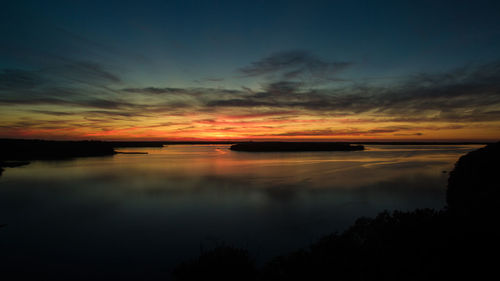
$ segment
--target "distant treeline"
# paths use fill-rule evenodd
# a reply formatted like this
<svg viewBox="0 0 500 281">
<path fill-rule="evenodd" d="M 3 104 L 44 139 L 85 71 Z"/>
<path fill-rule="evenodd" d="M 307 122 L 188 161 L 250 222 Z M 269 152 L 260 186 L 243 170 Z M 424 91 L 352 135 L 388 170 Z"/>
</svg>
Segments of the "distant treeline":
<svg viewBox="0 0 500 281">
<path fill-rule="evenodd" d="M 114 155 L 116 153 L 110 143 L 99 141 L 58 141 L 36 140 L 3 139 L 0 139 L 0 160 L 33 160 L 56 159 L 60 159 L 77 157 L 96 156 Z"/>
</svg>

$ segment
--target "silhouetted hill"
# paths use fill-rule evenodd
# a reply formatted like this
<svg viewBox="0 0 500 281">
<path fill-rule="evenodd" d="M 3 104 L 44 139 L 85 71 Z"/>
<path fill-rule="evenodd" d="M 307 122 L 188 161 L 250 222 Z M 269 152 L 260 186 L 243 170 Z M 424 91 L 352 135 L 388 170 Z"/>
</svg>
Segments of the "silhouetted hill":
<svg viewBox="0 0 500 281">
<path fill-rule="evenodd" d="M 469 153 L 461 157 L 457 162 L 454 169 L 450 174 L 448 182 L 447 197 L 448 208 L 457 216 L 470 223 L 483 223 L 491 219 L 498 219 L 500 216 L 500 212 L 499 208 L 500 204 L 500 167 L 500 143 L 490 144 L 485 147 Z"/>
<path fill-rule="evenodd" d="M 386 211 L 373 218 L 360 218 L 344 232 L 332 234 L 311 245 L 308 249 L 302 249 L 273 259 L 261 268 L 253 266 L 240 272 L 230 269 L 233 259 L 227 256 L 235 253 L 235 260 L 240 264 L 252 266 L 251 256 L 239 254 L 244 250 L 234 249 L 223 251 L 226 255 L 222 258 L 217 254 L 221 249 L 214 249 L 212 253 L 203 253 L 203 258 L 185 262 L 174 271 L 174 279 L 179 280 L 238 280 L 242 278 L 249 280 L 267 280 L 271 281 L 290 280 L 453 280 L 466 279 L 470 280 L 499 279 L 497 257 L 500 247 L 498 196 L 499 180 L 495 177 L 500 170 L 499 151 L 500 143 L 495 143 L 470 153 L 460 158 L 450 175 L 447 198 L 449 207 L 439 211 L 428 209 L 405 212 L 397 211 L 390 213 Z M 201 270 L 208 267 L 215 270 Z"/>
<path fill-rule="evenodd" d="M 312 151 L 348 151 L 363 150 L 365 146 L 361 145 L 351 145 L 347 143 L 327 142 L 247 142 L 245 143 L 240 143 L 232 145 L 230 149 L 235 151 L 256 152 L 289 152 Z"/>
</svg>

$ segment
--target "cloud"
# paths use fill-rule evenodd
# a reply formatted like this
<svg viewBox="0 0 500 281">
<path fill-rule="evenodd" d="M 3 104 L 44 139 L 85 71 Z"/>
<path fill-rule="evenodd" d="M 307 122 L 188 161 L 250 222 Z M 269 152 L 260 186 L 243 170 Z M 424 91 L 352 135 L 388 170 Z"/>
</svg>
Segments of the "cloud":
<svg viewBox="0 0 500 281">
<path fill-rule="evenodd" d="M 122 89 L 122 91 L 131 93 L 150 94 L 154 95 L 163 94 L 192 94 L 186 89 L 179 88 L 163 87 L 147 87 L 143 88 L 126 88 Z"/>
<path fill-rule="evenodd" d="M 32 71 L 28 71 L 19 69 L 5 69 L 0 72 L 0 91 L 9 91 L 26 90 L 31 89 L 43 84 L 43 80 L 38 73 Z"/>
<path fill-rule="evenodd" d="M 120 78 L 107 70 L 101 65 L 97 63 L 86 61 L 76 61 L 59 58 L 51 66 L 35 70 L 9 69 L 0 70 L 0 104 L 8 105 L 38 105 L 81 106 L 100 108 L 116 108 L 125 106 L 125 102 L 113 101 L 116 92 L 107 86 L 121 82 Z M 49 115 L 55 115 L 59 113 L 44 112 Z"/>
<path fill-rule="evenodd" d="M 272 111 L 256 112 L 245 114 L 236 114 L 222 116 L 225 118 L 232 119 L 250 119 L 266 117 L 279 116 L 289 115 L 298 113 L 297 111 L 293 111 L 287 110 L 289 111 L 280 110 L 282 111 Z"/>
<path fill-rule="evenodd" d="M 266 135 L 269 136 L 372 136 L 376 135 L 381 134 L 393 133 L 394 136 L 420 136 L 424 134 L 420 132 L 414 133 L 410 131 L 427 130 L 433 131 L 446 130 L 453 130 L 465 128 L 467 126 L 461 125 L 455 125 L 433 126 L 421 126 L 408 125 L 404 126 L 388 126 L 378 127 L 371 129 L 362 129 L 354 127 L 353 128 L 333 129 L 318 129 L 295 131 L 290 131 L 283 133 Z"/>
<path fill-rule="evenodd" d="M 131 108 L 134 108 L 140 105 L 135 104 L 117 100 L 105 99 L 87 99 L 89 100 L 75 101 L 73 103 L 81 106 L 98 108 L 109 109 Z"/>
<path fill-rule="evenodd" d="M 419 132 L 415 133 L 397 133 L 393 135 L 395 136 L 420 136 L 424 135 L 423 133 Z"/>
<path fill-rule="evenodd" d="M 65 112 L 59 111 L 41 110 L 29 110 L 29 112 L 33 112 L 34 113 L 50 115 L 57 116 L 64 116 L 75 115 L 75 113 L 73 112 Z"/>
<path fill-rule="evenodd" d="M 63 76 L 69 79 L 81 82 L 89 83 L 93 84 L 97 83 L 101 84 L 102 83 L 106 84 L 111 83 L 118 83 L 122 80 L 116 75 L 105 69 L 104 66 L 98 63 L 89 61 L 72 61 L 68 60 L 67 63 L 52 69 L 53 72 Z"/>
<path fill-rule="evenodd" d="M 224 81 L 224 78 L 214 77 L 211 77 L 203 79 L 203 81 L 214 82 L 219 82 Z"/>
<path fill-rule="evenodd" d="M 344 80 L 336 77 L 337 74 L 353 64 L 352 62 L 336 61 L 332 62 L 324 60 L 304 50 L 291 50 L 293 51 L 278 52 L 254 62 L 247 66 L 238 69 L 238 72 L 248 77 L 266 76 L 272 80 L 279 81 L 299 80 L 305 83 L 316 83 Z"/>
<path fill-rule="evenodd" d="M 305 84 L 300 82 L 284 81 L 280 81 L 278 82 L 270 83 L 265 87 L 265 91 L 270 94 L 276 95 L 277 94 L 287 94 L 299 92 L 302 87 Z M 263 94 L 262 92 L 260 96 L 264 96 L 264 92 Z"/>
<path fill-rule="evenodd" d="M 384 133 L 393 133 L 399 131 L 399 129 L 385 129 L 381 128 L 366 130 L 362 130 L 354 128 L 349 129 L 342 129 L 336 130 L 330 129 L 312 130 L 296 131 L 292 131 L 284 133 L 276 134 L 272 134 L 272 136 L 356 136 L 369 135 L 367 136 L 374 135 Z"/>
<path fill-rule="evenodd" d="M 117 83 L 121 83 L 121 79 L 116 75 L 105 69 L 105 67 L 97 63 L 89 61 L 75 61 L 67 59 L 60 59 L 57 63 L 49 67 L 34 70 L 12 69 L 4 69 L 0 71 L 0 91 L 9 92 L 7 91 L 34 90 L 38 87 L 45 86 L 40 90 L 47 89 L 60 88 L 64 86 L 68 88 L 68 82 L 71 82 L 71 87 L 75 88 L 75 82 L 78 84 L 83 84 L 87 86 L 93 86 L 97 88 L 101 88 L 105 85 Z"/>
<path fill-rule="evenodd" d="M 5 105 L 47 105 L 70 106 L 74 106 L 94 108 L 109 109 L 136 109 L 143 108 L 144 105 L 126 102 L 124 101 L 109 99 L 93 98 L 80 100 L 76 99 L 75 100 L 52 98 L 37 98 L 35 99 L 0 99 L 0 105 L 4 104 Z"/>
<path fill-rule="evenodd" d="M 294 51 L 279 52 L 268 56 L 239 69 L 240 72 L 248 76 L 257 76 L 284 71 L 284 76 L 290 78 L 294 78 L 303 71 L 307 70 L 319 74 L 333 74 L 353 64 L 349 62 L 327 62 L 303 50 L 292 50 Z"/>
<path fill-rule="evenodd" d="M 145 87 L 141 88 L 125 88 L 121 89 L 122 92 L 139 94 L 156 95 L 160 95 L 169 96 L 167 95 L 176 96 L 183 95 L 197 97 L 209 95 L 216 95 L 220 96 L 227 95 L 239 95 L 245 93 L 239 90 L 223 89 L 212 88 L 194 87 L 186 88 L 164 87 Z"/>
<path fill-rule="evenodd" d="M 85 111 L 80 114 L 86 115 L 101 116 L 113 116 L 132 117 L 138 117 L 143 116 L 143 115 L 137 112 L 121 111 L 114 111 L 98 110 L 95 110 L 91 111 Z"/>
<path fill-rule="evenodd" d="M 500 120 L 500 61 L 488 64 L 464 67 L 446 73 L 432 74 L 420 74 L 386 86 L 360 85 L 355 84 L 346 87 L 303 91 L 300 83 L 284 81 L 272 83 L 263 91 L 235 98 L 211 100 L 205 105 L 219 107 L 263 107 L 304 109 L 316 112 L 320 112 L 351 114 L 368 113 L 374 116 L 395 118 L 393 120 L 434 121 L 489 121 Z"/>
<path fill-rule="evenodd" d="M 250 99 L 231 99 L 227 100 L 216 100 L 210 101 L 206 103 L 206 106 L 213 107 L 260 107 L 264 106 L 271 107 L 278 107 L 276 102 L 270 101 L 261 101 Z"/>
</svg>

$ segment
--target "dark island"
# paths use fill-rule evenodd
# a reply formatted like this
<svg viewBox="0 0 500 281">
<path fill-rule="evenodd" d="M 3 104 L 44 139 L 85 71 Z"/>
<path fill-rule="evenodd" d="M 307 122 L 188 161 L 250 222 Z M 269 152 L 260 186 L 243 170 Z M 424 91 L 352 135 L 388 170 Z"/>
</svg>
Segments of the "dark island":
<svg viewBox="0 0 500 281">
<path fill-rule="evenodd" d="M 291 152 L 314 151 L 355 151 L 364 150 L 364 145 L 352 145 L 348 143 L 330 142 L 247 142 L 245 143 L 238 143 L 231 146 L 230 149 L 234 151 L 257 152 Z"/>
</svg>

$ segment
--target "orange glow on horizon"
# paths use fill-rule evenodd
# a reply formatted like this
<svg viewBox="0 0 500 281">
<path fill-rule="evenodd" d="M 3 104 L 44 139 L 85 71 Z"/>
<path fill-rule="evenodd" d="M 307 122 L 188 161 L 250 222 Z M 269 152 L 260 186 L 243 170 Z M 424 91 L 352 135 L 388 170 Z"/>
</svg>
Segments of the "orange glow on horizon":
<svg viewBox="0 0 500 281">
<path fill-rule="evenodd" d="M 69 115 L 61 115 L 49 116 L 41 110 L 37 112 L 33 110 L 28 114 L 24 112 L 20 113 L 13 110 L 3 122 L 0 138 L 28 138 L 74 140 L 90 139 L 101 140 L 126 140 L 147 141 L 151 140 L 168 141 L 251 141 L 279 140 L 302 141 L 473 141 L 500 141 L 500 121 L 462 123 L 438 121 L 428 122 L 415 120 L 407 121 L 384 116 L 373 116 L 367 113 L 354 115 L 324 114 L 317 112 L 290 110 L 223 109 L 216 111 L 202 112 L 156 113 L 147 113 L 128 116 L 104 116 L 99 112 L 85 112 Z M 52 106 L 49 110 L 62 111 L 62 107 Z"/>
</svg>

